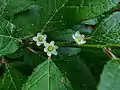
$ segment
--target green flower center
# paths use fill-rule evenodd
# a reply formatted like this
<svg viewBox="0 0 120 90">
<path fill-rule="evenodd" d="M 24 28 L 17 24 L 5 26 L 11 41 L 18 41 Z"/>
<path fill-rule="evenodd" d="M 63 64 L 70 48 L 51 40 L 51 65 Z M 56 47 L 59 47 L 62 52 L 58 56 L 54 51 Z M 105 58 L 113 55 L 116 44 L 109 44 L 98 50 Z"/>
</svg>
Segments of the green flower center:
<svg viewBox="0 0 120 90">
<path fill-rule="evenodd" d="M 42 37 L 38 37 L 38 41 L 41 42 L 43 41 L 43 38 Z"/>
<path fill-rule="evenodd" d="M 54 50 L 54 47 L 50 46 L 49 45 L 48 50 L 50 52 Z"/>
<path fill-rule="evenodd" d="M 81 41 L 81 37 L 76 37 L 78 41 Z"/>
</svg>

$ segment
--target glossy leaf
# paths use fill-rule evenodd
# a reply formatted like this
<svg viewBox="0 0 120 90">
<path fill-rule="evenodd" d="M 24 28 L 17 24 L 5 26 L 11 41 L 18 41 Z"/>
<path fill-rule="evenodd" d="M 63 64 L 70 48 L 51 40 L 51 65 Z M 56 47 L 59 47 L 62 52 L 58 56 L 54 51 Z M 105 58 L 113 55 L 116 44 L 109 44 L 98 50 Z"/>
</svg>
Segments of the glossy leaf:
<svg viewBox="0 0 120 90">
<path fill-rule="evenodd" d="M 28 37 L 33 35 L 37 32 L 40 32 L 45 30 L 46 26 L 48 27 L 48 25 L 57 13 L 58 12 L 59 12 L 61 8 L 65 5 L 65 2 L 66 4 L 68 0 L 48 0 L 50 1 L 46 0 L 38 0 L 34 2 L 28 9 L 28 10 L 17 15 L 16 14 L 12 22 L 17 26 L 20 31 L 18 32 L 22 34 L 19 36 L 23 37 L 22 36 L 24 37 L 26 36 Z"/>
<path fill-rule="evenodd" d="M 77 56 L 70 56 L 63 54 L 65 55 L 60 55 L 53 58 L 53 60 L 63 73 L 65 73 L 68 77 L 68 78 L 71 82 L 73 89 L 74 90 L 87 90 L 85 89 L 90 90 L 95 90 L 96 86 L 96 82 L 94 77 L 85 63 L 81 60 L 84 60 L 79 57 L 80 56 L 75 55 Z"/>
<path fill-rule="evenodd" d="M 7 4 L 7 0 L 0 0 L 0 15 L 2 15 Z"/>
<path fill-rule="evenodd" d="M 67 30 L 59 31 L 54 31 L 49 33 L 48 31 L 48 36 L 51 40 L 54 39 L 55 41 L 59 41 L 60 42 L 61 41 L 66 42 L 64 41 L 70 42 L 74 42 L 74 38 L 73 40 L 72 35 L 76 32 L 74 30 L 70 29 L 65 29 Z"/>
<path fill-rule="evenodd" d="M 40 64 L 38 63 L 40 63 L 47 59 L 47 58 L 42 55 L 42 53 L 40 53 L 36 54 L 26 49 L 24 49 L 23 52 L 24 55 L 23 60 L 24 58 L 24 63 L 29 65 L 34 68 L 38 65 Z"/>
<path fill-rule="evenodd" d="M 7 15 L 8 17 L 12 16 L 13 18 L 13 14 L 14 15 L 23 11 L 24 11 L 33 3 L 32 0 L 6 0 L 6 4 L 4 12 L 4 15 Z"/>
<path fill-rule="evenodd" d="M 19 47 L 19 41 L 18 43 L 19 39 L 15 38 L 14 37 L 14 31 L 15 33 L 14 29 L 14 25 L 8 21 L 1 19 L 0 20 L 0 57 L 2 55 L 11 54 L 9 53 L 14 53 Z"/>
<path fill-rule="evenodd" d="M 120 80 L 120 63 L 119 58 L 118 60 L 114 60 L 108 61 L 106 65 L 104 67 L 103 71 L 101 75 L 100 83 L 98 87 L 98 90 L 119 90 L 120 88 L 120 84 L 119 86 Z"/>
<path fill-rule="evenodd" d="M 45 61 L 37 67 L 33 73 L 29 78 L 25 85 L 23 86 L 22 90 L 29 90 L 27 89 L 32 90 L 41 90 L 39 89 L 44 90 L 72 90 L 72 88 L 69 81 L 64 77 L 62 75 L 55 64 L 53 64 L 55 63 L 49 60 L 48 60 L 46 61 Z"/>
<path fill-rule="evenodd" d="M 79 54 L 81 52 L 81 48 L 75 48 L 63 47 L 59 47 L 59 48 L 58 52 L 62 55 L 66 55 L 70 56 Z"/>
<path fill-rule="evenodd" d="M 79 6 L 80 7 L 76 7 L 77 10 L 76 11 L 77 15 L 76 13 L 77 17 L 76 15 L 76 21 L 81 20 L 79 19 L 84 20 L 96 17 L 104 13 L 105 12 L 109 11 L 113 8 L 117 6 L 117 5 L 120 1 L 120 0 L 81 0 L 81 2 Z"/>
<path fill-rule="evenodd" d="M 89 39 L 93 42 L 90 43 L 105 44 L 120 44 L 120 32 L 119 34 L 120 30 L 120 19 L 119 15 L 120 17 L 120 12 L 115 12 L 109 16 L 100 22 L 100 23 L 93 32 L 91 38 Z"/>
</svg>

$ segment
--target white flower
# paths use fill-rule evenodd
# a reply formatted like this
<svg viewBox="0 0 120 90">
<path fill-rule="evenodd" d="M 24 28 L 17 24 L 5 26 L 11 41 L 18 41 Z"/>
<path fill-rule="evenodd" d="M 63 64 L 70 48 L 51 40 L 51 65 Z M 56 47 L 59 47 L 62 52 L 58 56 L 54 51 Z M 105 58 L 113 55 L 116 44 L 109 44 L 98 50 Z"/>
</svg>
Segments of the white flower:
<svg viewBox="0 0 120 90">
<path fill-rule="evenodd" d="M 57 53 L 56 49 L 58 49 L 58 46 L 54 45 L 54 41 L 49 42 L 51 43 L 44 43 L 45 48 L 44 49 L 45 52 L 47 52 L 47 55 L 49 56 L 53 55 L 51 54 L 57 55 Z"/>
<path fill-rule="evenodd" d="M 39 45 L 46 43 L 46 40 L 47 36 L 45 35 L 40 34 L 42 33 L 38 33 L 37 36 L 33 37 L 33 40 L 36 41 L 37 46 L 41 46 Z"/>
<path fill-rule="evenodd" d="M 86 43 L 85 39 L 84 41 L 85 37 L 83 34 L 81 35 L 78 30 L 76 33 L 72 35 L 72 36 L 76 43 L 80 45 L 81 44 L 82 44 Z"/>
</svg>

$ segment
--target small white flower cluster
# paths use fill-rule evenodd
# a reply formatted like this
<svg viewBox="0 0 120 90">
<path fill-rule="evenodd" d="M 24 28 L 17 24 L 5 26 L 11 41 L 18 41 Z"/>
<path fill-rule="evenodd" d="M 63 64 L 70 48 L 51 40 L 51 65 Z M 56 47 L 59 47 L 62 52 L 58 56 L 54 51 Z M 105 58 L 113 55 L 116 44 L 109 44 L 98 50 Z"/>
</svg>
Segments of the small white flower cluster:
<svg viewBox="0 0 120 90">
<path fill-rule="evenodd" d="M 76 33 L 72 35 L 73 38 L 77 44 L 82 45 L 80 44 L 85 44 L 86 43 L 85 38 L 85 36 L 84 35 L 79 33 L 79 31 L 76 32 Z"/>
<path fill-rule="evenodd" d="M 44 47 L 44 52 L 46 52 L 48 56 L 51 56 L 52 54 L 57 55 L 57 53 L 56 49 L 58 49 L 58 46 L 54 45 L 54 41 L 52 41 L 49 43 L 46 42 L 46 40 L 47 36 L 45 35 L 40 34 L 42 33 L 38 33 L 37 36 L 34 36 L 33 39 L 36 43 L 38 47 L 39 46 L 42 44 L 44 44 L 45 48 Z M 76 33 L 72 35 L 73 38 L 77 44 L 82 45 L 80 44 L 85 44 L 86 43 L 85 38 L 85 36 L 84 35 L 79 33 L 79 31 L 76 32 Z"/>
<path fill-rule="evenodd" d="M 45 47 L 44 50 L 47 54 L 49 56 L 53 55 L 51 54 L 57 55 L 57 53 L 56 49 L 58 49 L 58 46 L 54 45 L 54 41 L 52 41 L 49 43 L 46 42 L 46 40 L 47 36 L 45 35 L 40 34 L 42 33 L 38 33 L 37 36 L 33 37 L 33 40 L 36 41 L 37 46 L 41 46 L 39 45 L 44 44 Z"/>
</svg>

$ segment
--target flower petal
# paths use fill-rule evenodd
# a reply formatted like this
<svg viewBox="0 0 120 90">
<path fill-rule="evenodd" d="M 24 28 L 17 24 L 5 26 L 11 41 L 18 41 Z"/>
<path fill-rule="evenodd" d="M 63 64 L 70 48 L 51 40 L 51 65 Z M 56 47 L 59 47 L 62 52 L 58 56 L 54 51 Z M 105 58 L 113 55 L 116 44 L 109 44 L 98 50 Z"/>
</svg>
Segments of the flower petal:
<svg viewBox="0 0 120 90">
<path fill-rule="evenodd" d="M 73 34 L 72 36 L 75 41 L 75 35 Z"/>
<path fill-rule="evenodd" d="M 39 37 L 43 35 L 41 33 L 37 33 L 37 37 Z"/>
<path fill-rule="evenodd" d="M 44 48 L 44 52 L 48 52 L 48 49 L 46 48 Z"/>
<path fill-rule="evenodd" d="M 58 46 L 55 45 L 55 47 L 54 45 L 55 49 L 58 49 Z"/>
<path fill-rule="evenodd" d="M 87 42 L 83 40 L 82 39 L 81 44 L 85 44 Z"/>
<path fill-rule="evenodd" d="M 82 34 L 81 37 L 83 39 L 86 37 Z"/>
<path fill-rule="evenodd" d="M 52 52 L 54 55 L 57 55 L 57 51 L 56 50 Z"/>
<path fill-rule="evenodd" d="M 37 46 L 40 46 L 41 44 L 41 42 L 37 42 Z"/>
<path fill-rule="evenodd" d="M 48 38 L 47 37 L 47 35 L 44 35 L 44 39 Z"/>
<path fill-rule="evenodd" d="M 46 47 L 50 46 L 49 45 L 49 43 L 45 42 L 44 45 Z"/>
<path fill-rule="evenodd" d="M 32 38 L 34 39 L 32 40 L 37 41 L 38 40 L 36 36 Z"/>
<path fill-rule="evenodd" d="M 81 42 L 77 40 L 76 41 L 77 44 L 81 44 Z"/>
<path fill-rule="evenodd" d="M 53 45 L 54 45 L 54 41 L 51 41 L 50 44 Z"/>
<path fill-rule="evenodd" d="M 87 42 L 83 40 L 79 42 L 77 42 L 79 45 L 84 44 Z"/>
<path fill-rule="evenodd" d="M 44 44 L 48 42 L 44 41 L 42 43 Z"/>
<path fill-rule="evenodd" d="M 47 52 L 47 55 L 50 56 L 52 55 L 51 52 Z"/>
<path fill-rule="evenodd" d="M 72 35 L 73 38 L 77 44 L 83 44 L 87 42 L 85 40 L 84 41 L 85 37 L 84 35 L 79 33 L 79 31 L 76 32 L 76 33 Z"/>
<path fill-rule="evenodd" d="M 75 34 L 75 37 L 78 37 L 80 34 L 78 30 Z"/>
</svg>

